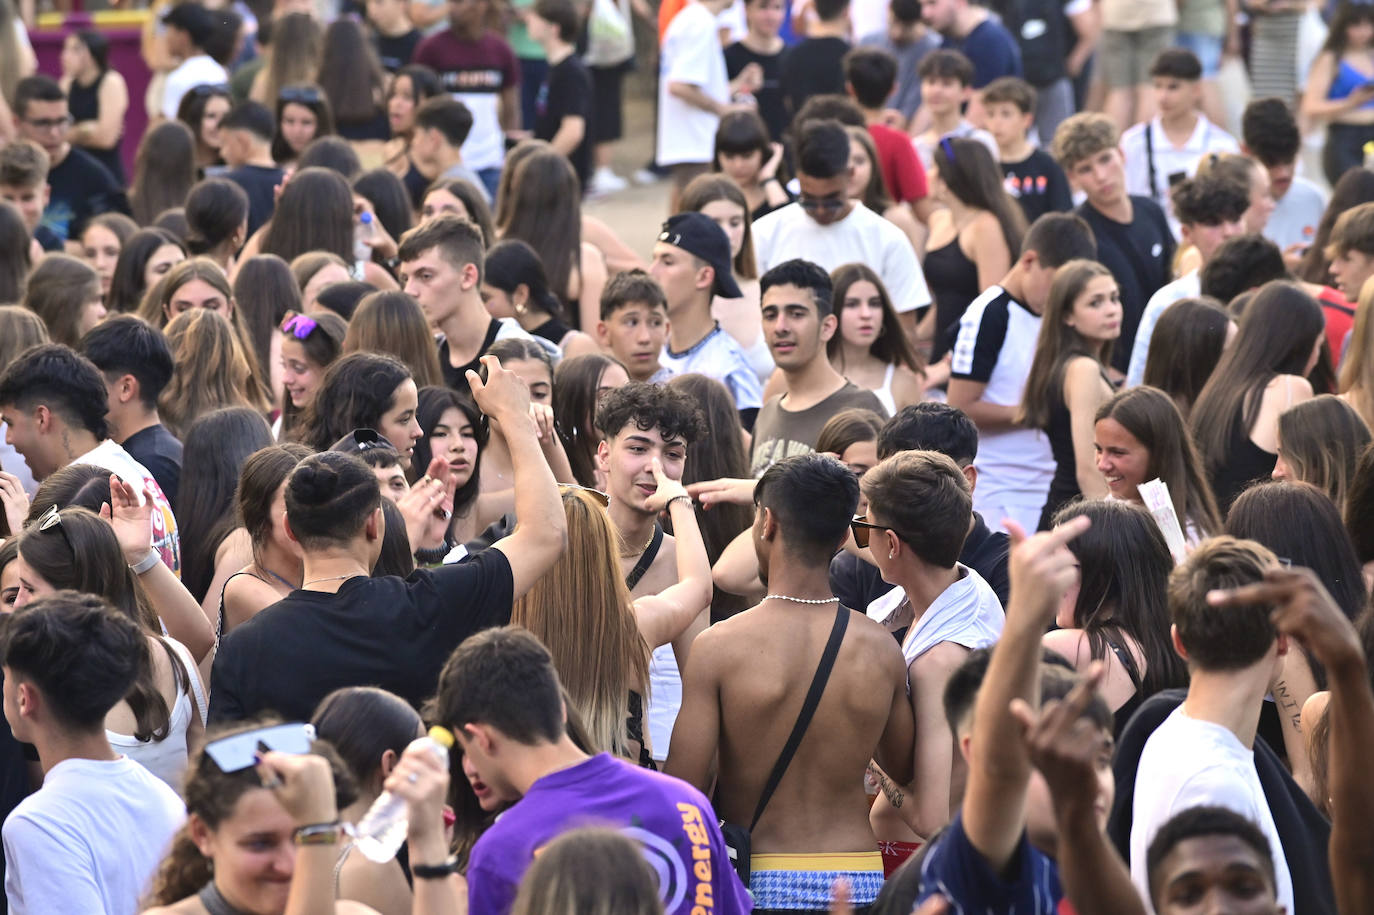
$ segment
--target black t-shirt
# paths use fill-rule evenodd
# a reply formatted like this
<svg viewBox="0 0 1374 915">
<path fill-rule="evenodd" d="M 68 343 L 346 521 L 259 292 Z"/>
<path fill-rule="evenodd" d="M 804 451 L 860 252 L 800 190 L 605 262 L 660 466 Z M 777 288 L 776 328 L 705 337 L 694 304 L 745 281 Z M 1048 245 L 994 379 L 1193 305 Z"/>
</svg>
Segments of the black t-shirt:
<svg viewBox="0 0 1374 915">
<path fill-rule="evenodd" d="M 492 318 L 489 324 L 478 356 L 468 363 L 456 368 L 451 365 L 449 357 L 449 348 L 447 340 L 441 340 L 438 345 L 438 357 L 445 385 L 458 392 L 467 395 L 472 393 L 465 374 L 467 370 L 480 371 L 480 355 L 486 352 L 496 340 L 501 325 L 497 319 Z"/>
<path fill-rule="evenodd" d="M 790 116 L 794 116 L 811 96 L 824 94 L 846 94 L 842 60 L 851 47 L 848 42 L 838 37 L 807 38 L 791 50 L 781 64 L 781 76 Z"/>
<path fill-rule="evenodd" d="M 569 157 L 584 190 L 591 175 L 592 129 L 592 85 L 590 71 L 577 55 L 571 55 L 550 67 L 537 93 L 534 134 L 537 139 L 548 141 L 554 137 L 565 117 L 574 116 L 584 118 L 584 138 Z"/>
<path fill-rule="evenodd" d="M 171 505 L 177 504 L 183 453 L 183 444 L 167 430 L 165 426 L 158 424 L 139 431 L 130 436 L 121 444 L 125 451 L 151 473 Z"/>
<path fill-rule="evenodd" d="M 223 176 L 239 185 L 245 192 L 249 201 L 248 232 L 249 237 L 271 218 L 275 204 L 274 190 L 284 179 L 284 170 L 274 166 L 245 165 L 226 172 Z"/>
<path fill-rule="evenodd" d="M 49 170 L 48 183 L 51 189 L 49 201 L 42 218 L 42 224 L 63 240 L 76 240 L 91 217 L 107 212 L 131 213 L 127 198 L 115 179 L 100 162 L 84 150 L 73 146 L 61 163 Z"/>
<path fill-rule="evenodd" d="M 1006 605 L 1010 589 L 1008 564 L 1009 538 L 1006 533 L 989 529 L 980 514 L 974 512 L 974 525 L 965 542 L 958 561 L 977 572 L 993 590 L 1002 604 Z M 891 590 L 895 586 L 884 581 L 877 567 L 847 552 L 840 552 L 831 560 L 829 577 L 832 590 L 843 605 L 863 612 L 871 602 Z"/>
<path fill-rule="evenodd" d="M 1135 335 L 1146 304 L 1156 291 L 1171 280 L 1171 268 L 1175 250 L 1174 237 L 1161 208 L 1149 198 L 1132 195 L 1133 220 L 1129 225 L 1107 218 L 1086 201 L 1077 211 L 1088 223 L 1094 232 L 1098 249 L 1097 260 L 1109 269 L 1119 284 L 1123 313 L 1121 335 L 1113 346 L 1112 365 L 1124 374 L 1127 369 Z"/>
<path fill-rule="evenodd" d="M 413 28 L 409 31 L 398 36 L 388 36 L 378 33 L 374 33 L 374 44 L 381 64 L 386 71 L 394 73 L 404 66 L 410 63 L 413 53 L 423 36 L 418 29 Z"/>
<path fill-rule="evenodd" d="M 773 141 L 781 142 L 790 121 L 785 104 L 782 87 L 783 60 L 787 53 L 786 48 L 773 55 L 761 54 L 750 49 L 741 42 L 735 42 L 724 50 L 728 78 L 734 80 L 749 63 L 758 63 L 763 71 L 763 85 L 754 93 L 759 114 L 767 126 Z"/>
<path fill-rule="evenodd" d="M 222 641 L 213 665 L 210 723 L 241 720 L 274 709 L 288 721 L 308 721 L 320 701 L 336 688 L 369 685 L 384 688 L 417 707 L 434 694 L 439 674 L 450 653 L 470 634 L 509 622 L 513 599 L 513 577 L 508 561 L 502 552 L 491 548 L 457 564 L 418 570 L 405 579 L 393 576 L 355 578 L 343 582 L 337 594 L 297 590 L 231 631 Z"/>
<path fill-rule="evenodd" d="M 1034 149 L 1026 159 L 1012 163 L 1000 162 L 1008 193 L 1017 199 L 1029 224 L 1048 212 L 1067 212 L 1073 208 L 1071 191 L 1064 172 L 1049 154 L 1040 149 Z"/>
</svg>

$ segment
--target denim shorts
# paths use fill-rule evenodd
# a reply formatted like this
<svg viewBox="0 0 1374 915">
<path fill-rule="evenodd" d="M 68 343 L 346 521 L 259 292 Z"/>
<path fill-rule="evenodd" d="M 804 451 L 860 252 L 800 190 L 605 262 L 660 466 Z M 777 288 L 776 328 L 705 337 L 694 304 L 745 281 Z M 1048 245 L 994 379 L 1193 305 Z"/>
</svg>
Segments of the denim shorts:
<svg viewBox="0 0 1374 915">
<path fill-rule="evenodd" d="M 1206 34 L 1180 31 L 1176 34 L 1175 41 L 1178 46 L 1192 52 L 1201 61 L 1203 78 L 1215 78 L 1219 72 L 1223 47 L 1223 37 Z"/>
</svg>

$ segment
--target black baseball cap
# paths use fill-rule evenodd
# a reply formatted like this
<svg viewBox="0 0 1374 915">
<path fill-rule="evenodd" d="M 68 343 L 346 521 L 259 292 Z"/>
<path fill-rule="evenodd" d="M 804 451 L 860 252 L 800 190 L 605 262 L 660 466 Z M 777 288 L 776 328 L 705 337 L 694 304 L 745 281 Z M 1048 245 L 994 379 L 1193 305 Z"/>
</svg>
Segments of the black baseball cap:
<svg viewBox="0 0 1374 915">
<path fill-rule="evenodd" d="M 739 298 L 743 295 L 732 275 L 732 260 L 728 236 L 712 219 L 699 212 L 683 212 L 671 216 L 663 225 L 657 240 L 679 248 L 708 263 L 714 270 L 715 275 L 713 293 L 724 298 Z"/>
<path fill-rule="evenodd" d="M 164 23 L 187 32 L 195 46 L 203 48 L 207 41 L 213 36 L 216 26 L 215 20 L 210 11 L 199 3 L 193 2 L 183 2 L 171 8 L 163 18 Z"/>
</svg>

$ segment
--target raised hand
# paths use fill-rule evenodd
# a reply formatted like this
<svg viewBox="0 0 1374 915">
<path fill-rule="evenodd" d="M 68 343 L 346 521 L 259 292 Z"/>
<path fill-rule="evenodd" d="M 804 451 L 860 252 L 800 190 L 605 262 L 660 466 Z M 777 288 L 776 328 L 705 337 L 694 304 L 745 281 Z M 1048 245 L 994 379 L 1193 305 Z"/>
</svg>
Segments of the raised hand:
<svg viewBox="0 0 1374 915">
<path fill-rule="evenodd" d="M 420 838 L 432 838 L 442 843 L 444 836 L 443 812 L 449 781 L 449 771 L 436 757 L 429 745 L 429 738 L 413 741 L 405 750 L 384 784 L 384 789 L 406 800 L 408 808 L 408 835 L 412 842 Z"/>
<path fill-rule="evenodd" d="M 123 481 L 115 474 L 110 474 L 111 501 L 102 505 L 100 515 L 110 523 L 115 532 L 127 563 L 133 565 L 143 559 L 153 547 L 153 495 L 150 489 L 144 489 L 142 502 L 133 486 Z"/>
<path fill-rule="evenodd" d="M 0 501 L 8 527 L 8 535 L 17 535 L 22 531 L 25 519 L 29 511 L 30 501 L 18 477 L 0 470 Z"/>
<path fill-rule="evenodd" d="M 646 499 L 645 506 L 649 510 L 657 512 L 665 508 L 671 500 L 680 496 L 689 496 L 688 491 L 679 480 L 674 480 L 666 476 L 659 459 L 655 456 L 651 461 L 650 468 L 655 478 L 657 485 L 656 491 Z"/>
<path fill-rule="evenodd" d="M 1031 761 L 1042 773 L 1050 789 L 1056 809 L 1076 807 L 1080 810 L 1091 810 L 1096 806 L 1099 794 L 1097 764 L 1104 753 L 1110 755 L 1110 745 L 1105 745 L 1102 730 L 1084 715 L 1105 676 L 1106 666 L 1096 660 L 1065 699 L 1046 703 L 1038 714 L 1021 698 L 1011 700 L 1010 710 L 1024 728 L 1022 737 Z"/>
<path fill-rule="evenodd" d="M 338 819 L 333 776 L 327 760 L 315 754 L 291 754 L 269 751 L 257 756 L 256 769 L 263 786 L 270 789 L 278 801 L 297 825 L 310 825 L 333 822 Z"/>
<path fill-rule="evenodd" d="M 686 487 L 686 492 L 708 510 L 716 504 L 734 504 L 752 506 L 754 490 L 758 481 L 751 479 L 723 478 L 715 480 L 693 483 Z"/>
<path fill-rule="evenodd" d="M 1273 622 L 1280 632 L 1298 640 L 1319 662 L 1328 667 L 1354 663 L 1364 664 L 1364 653 L 1355 629 L 1311 570 L 1300 568 L 1273 568 L 1266 572 L 1263 581 L 1228 590 L 1214 590 L 1207 595 L 1208 602 L 1214 606 L 1229 606 L 1249 604 L 1274 604 Z"/>
<path fill-rule="evenodd" d="M 487 379 L 484 383 L 476 371 L 468 370 L 466 375 L 475 403 L 484 414 L 499 421 L 510 420 L 514 422 L 516 418 L 528 415 L 530 402 L 528 387 L 516 374 L 502 367 L 499 358 L 489 355 L 481 358 L 481 363 L 487 370 Z"/>
<path fill-rule="evenodd" d="M 1076 560 L 1066 545 L 1089 528 L 1092 522 L 1085 516 L 1078 516 L 1049 531 L 1027 536 L 1019 524 L 1010 520 L 1003 522 L 1012 540 L 1009 567 L 1011 587 L 1008 610 L 1016 607 L 1023 613 L 1034 614 L 1030 621 L 1042 628 L 1048 627 L 1060 600 L 1074 584 L 1077 575 Z"/>
</svg>

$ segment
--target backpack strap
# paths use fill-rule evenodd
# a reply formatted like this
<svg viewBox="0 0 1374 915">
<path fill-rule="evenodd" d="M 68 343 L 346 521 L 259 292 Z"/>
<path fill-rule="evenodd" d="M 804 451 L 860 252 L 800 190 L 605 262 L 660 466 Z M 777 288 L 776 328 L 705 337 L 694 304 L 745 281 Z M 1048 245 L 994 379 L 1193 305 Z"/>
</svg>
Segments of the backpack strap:
<svg viewBox="0 0 1374 915">
<path fill-rule="evenodd" d="M 826 646 L 795 725 L 766 783 L 758 801 L 749 830 L 752 833 L 783 777 L 806 731 L 823 695 L 847 627 L 850 611 L 841 604 L 837 609 L 836 618 Z"/>
<path fill-rule="evenodd" d="M 664 532 L 661 524 L 655 521 L 654 531 L 650 542 L 631 571 L 626 577 L 625 582 L 628 590 L 632 591 L 642 578 L 652 564 L 660 549 L 664 538 Z"/>
</svg>

